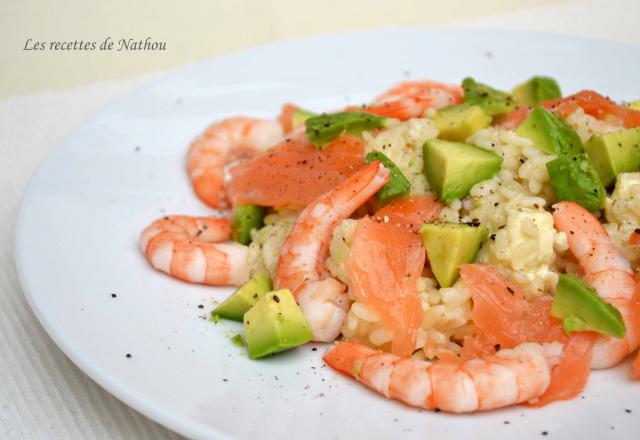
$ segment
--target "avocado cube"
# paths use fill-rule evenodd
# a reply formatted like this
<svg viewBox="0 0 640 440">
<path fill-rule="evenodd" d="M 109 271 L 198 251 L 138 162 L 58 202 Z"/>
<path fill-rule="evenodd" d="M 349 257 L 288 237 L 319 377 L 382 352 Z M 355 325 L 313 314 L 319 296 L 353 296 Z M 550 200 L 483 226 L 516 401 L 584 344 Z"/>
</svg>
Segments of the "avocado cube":
<svg viewBox="0 0 640 440">
<path fill-rule="evenodd" d="M 636 111 L 640 111 L 640 98 L 639 100 L 635 100 L 628 103 L 625 105 L 630 109 Z"/>
<path fill-rule="evenodd" d="M 421 232 L 431 268 L 437 280 L 441 287 L 449 287 L 453 285 L 459 276 L 459 267 L 463 264 L 470 263 L 474 261 L 482 243 L 488 235 L 488 230 L 484 225 L 474 226 L 466 224 L 448 223 L 426 223 L 421 228 Z"/>
<path fill-rule="evenodd" d="M 221 318 L 242 322 L 244 314 L 248 310 L 265 294 L 272 290 L 272 284 L 270 278 L 260 273 L 254 276 L 245 284 L 228 297 L 226 300 L 212 311 L 211 316 L 217 316 Z"/>
<path fill-rule="evenodd" d="M 561 98 L 562 94 L 559 86 L 554 78 L 543 76 L 534 76 L 524 83 L 516 86 L 512 92 L 512 95 L 519 105 L 524 106 L 534 106 L 543 101 Z"/>
<path fill-rule="evenodd" d="M 410 183 L 399 168 L 384 154 L 380 152 L 371 152 L 366 155 L 365 160 L 368 163 L 378 160 L 390 171 L 390 176 L 388 182 L 377 192 L 377 196 L 380 201 L 386 201 L 395 197 L 408 194 L 410 189 Z"/>
<path fill-rule="evenodd" d="M 454 199 L 460 199 L 466 196 L 471 188 L 477 183 L 494 177 L 500 169 L 502 158 L 493 152 L 470 144 L 434 139 L 426 142 L 423 146 L 424 171 L 431 187 L 442 201 L 448 202 Z"/>
<path fill-rule="evenodd" d="M 308 119 L 311 117 L 316 116 L 316 114 L 302 109 L 297 109 L 292 112 L 292 117 L 291 122 L 294 129 L 301 125 Z"/>
<path fill-rule="evenodd" d="M 463 142 L 477 131 L 488 126 L 492 122 L 492 117 L 486 114 L 479 105 L 460 104 L 438 110 L 434 119 L 434 123 L 439 131 L 439 138 L 452 141 L 458 141 Z"/>
<path fill-rule="evenodd" d="M 480 106 L 485 113 L 491 116 L 506 113 L 516 108 L 515 100 L 507 93 L 502 91 L 497 90 L 485 84 L 480 83 L 469 77 L 463 80 L 462 85 L 464 92 L 464 102 L 468 104 Z"/>
<path fill-rule="evenodd" d="M 593 331 L 621 339 L 626 333 L 626 328 L 622 315 L 618 309 L 601 298 L 594 289 L 588 286 L 580 279 L 574 275 L 560 274 L 551 310 L 551 315 L 562 320 L 564 329 L 567 334 L 577 331 Z"/>
<path fill-rule="evenodd" d="M 534 146 L 546 154 L 558 154 L 577 155 L 583 153 L 583 148 L 582 143 L 578 135 L 569 125 L 556 115 L 542 107 L 535 107 L 529 114 L 516 131 L 518 135 L 529 139 L 533 142 Z"/>
<path fill-rule="evenodd" d="M 546 165 L 555 194 L 558 201 L 573 201 L 581 205 L 590 211 L 596 211 L 603 207 L 605 199 L 606 192 L 594 167 L 585 154 L 574 156 L 561 156 L 547 163 Z"/>
<path fill-rule="evenodd" d="M 309 140 L 317 147 L 322 149 L 334 140 L 341 134 L 345 132 L 352 135 L 359 135 L 364 131 L 382 127 L 385 125 L 387 118 L 370 113 L 353 111 L 355 112 L 342 112 L 330 114 L 324 114 L 308 118 L 304 122 Z"/>
<path fill-rule="evenodd" d="M 618 174 L 626 172 L 632 172 L 640 170 L 640 127 L 637 127 L 592 137 L 585 145 L 585 149 L 594 166 L 597 171 L 604 186 L 607 187 L 612 184 Z"/>
<path fill-rule="evenodd" d="M 308 342 L 314 338 L 307 321 L 289 289 L 282 289 L 265 294 L 244 316 L 244 327 L 248 349 L 249 357 L 255 359 L 290 349 Z"/>
<path fill-rule="evenodd" d="M 251 231 L 254 229 L 259 229 L 264 225 L 263 221 L 266 211 L 264 207 L 253 205 L 236 205 L 234 208 L 234 217 L 232 225 L 232 239 L 240 244 L 247 245 L 251 242 Z"/>
</svg>

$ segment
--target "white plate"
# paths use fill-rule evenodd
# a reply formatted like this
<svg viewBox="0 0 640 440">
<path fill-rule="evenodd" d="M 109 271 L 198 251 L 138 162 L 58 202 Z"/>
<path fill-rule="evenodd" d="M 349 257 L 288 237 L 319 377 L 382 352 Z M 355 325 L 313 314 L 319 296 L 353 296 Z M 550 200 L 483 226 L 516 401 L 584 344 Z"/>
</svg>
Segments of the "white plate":
<svg viewBox="0 0 640 440">
<path fill-rule="evenodd" d="M 418 438 L 507 438 L 540 437 L 544 431 L 557 438 L 632 438 L 640 426 L 640 384 L 627 381 L 628 367 L 594 373 L 582 398 L 534 410 L 518 407 L 468 416 L 455 416 L 418 411 L 381 398 L 322 365 L 323 345 L 315 352 L 310 345 L 270 359 L 252 362 L 229 340 L 241 327 L 227 322 L 216 325 L 201 319 L 229 290 L 183 284 L 151 269 L 137 248 L 138 234 L 148 222 L 166 213 L 205 214 L 210 212 L 193 194 L 185 170 L 185 153 L 190 140 L 211 121 L 234 114 L 275 117 L 283 101 L 291 101 L 313 110 L 332 109 L 348 103 L 362 103 L 404 78 L 428 78 L 458 83 L 466 74 L 506 89 L 536 73 L 557 77 L 566 93 L 590 87 L 622 100 L 640 97 L 640 50 L 636 47 L 526 33 L 437 29 L 429 30 L 387 30 L 336 35 L 265 46 L 191 66 L 120 100 L 76 131 L 51 154 L 32 181 L 23 201 L 17 229 L 16 256 L 21 283 L 38 318 L 62 350 L 82 369 L 111 393 L 147 416 L 187 436 L 199 438 L 249 437 L 278 438 L 387 438 L 399 435 Z"/>
</svg>

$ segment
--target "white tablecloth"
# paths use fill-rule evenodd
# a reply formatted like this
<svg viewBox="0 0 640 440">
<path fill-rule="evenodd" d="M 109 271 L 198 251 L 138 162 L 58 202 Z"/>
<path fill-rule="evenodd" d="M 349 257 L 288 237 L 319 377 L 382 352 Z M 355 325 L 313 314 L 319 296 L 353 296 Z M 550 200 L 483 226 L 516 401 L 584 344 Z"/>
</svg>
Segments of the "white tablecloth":
<svg viewBox="0 0 640 440">
<path fill-rule="evenodd" d="M 29 180 L 49 151 L 71 131 L 117 97 L 158 76 L 154 74 L 129 80 L 95 84 L 66 91 L 42 93 L 11 98 L 0 102 L 0 438 L 131 439 L 173 439 L 179 437 L 124 405 L 94 383 L 67 359 L 44 332 L 30 309 L 18 283 L 13 260 L 13 242 L 15 223 L 21 197 Z M 640 3 L 636 0 L 591 0 L 536 8 L 531 10 L 469 20 L 459 24 L 475 26 L 534 30 L 593 37 L 640 45 Z"/>
</svg>

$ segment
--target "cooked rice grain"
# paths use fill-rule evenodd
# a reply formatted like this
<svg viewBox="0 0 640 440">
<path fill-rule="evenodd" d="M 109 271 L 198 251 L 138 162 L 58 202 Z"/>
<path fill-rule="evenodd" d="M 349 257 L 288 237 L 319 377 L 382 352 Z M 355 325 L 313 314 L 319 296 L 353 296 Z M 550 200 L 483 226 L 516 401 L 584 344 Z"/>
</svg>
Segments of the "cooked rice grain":
<svg viewBox="0 0 640 440">
<path fill-rule="evenodd" d="M 422 118 L 417 118 L 406 121 L 392 123 L 387 130 L 375 134 L 368 132 L 362 133 L 365 141 L 365 153 L 376 151 L 381 152 L 397 165 L 411 184 L 411 195 L 421 195 L 429 193 L 429 185 L 423 173 L 422 145 L 428 140 L 436 138 L 438 131 L 431 120 Z"/>
</svg>

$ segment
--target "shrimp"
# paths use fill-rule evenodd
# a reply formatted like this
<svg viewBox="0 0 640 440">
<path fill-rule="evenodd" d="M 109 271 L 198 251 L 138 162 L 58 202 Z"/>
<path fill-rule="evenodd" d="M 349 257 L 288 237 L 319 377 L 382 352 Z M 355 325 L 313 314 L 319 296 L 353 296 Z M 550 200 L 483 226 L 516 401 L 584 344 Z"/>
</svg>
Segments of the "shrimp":
<svg viewBox="0 0 640 440">
<path fill-rule="evenodd" d="M 332 341 L 337 337 L 347 312 L 349 304 L 344 284 L 331 277 L 323 277 L 323 268 L 332 232 L 338 223 L 349 216 L 381 188 L 389 180 L 389 171 L 379 161 L 375 161 L 354 174 L 330 191 L 319 197 L 302 211 L 284 244 L 279 257 L 274 280 L 277 288 L 289 288 L 295 296 L 312 330 L 315 341 Z"/>
<path fill-rule="evenodd" d="M 355 378 L 368 387 L 388 398 L 401 401 L 411 406 L 457 413 L 464 413 L 494 409 L 535 399 L 543 394 L 550 384 L 551 364 L 547 359 L 543 346 L 536 343 L 524 343 L 512 349 L 502 349 L 495 355 L 481 359 L 477 358 L 461 362 L 449 359 L 432 362 L 400 357 L 350 342 L 343 342 L 337 344 L 326 353 L 323 358 L 328 365 Z"/>
<path fill-rule="evenodd" d="M 166 216 L 152 222 L 142 233 L 140 239 L 140 247 L 150 264 L 156 269 L 184 281 L 212 285 L 242 285 L 249 280 L 248 247 L 229 241 L 231 236 L 231 227 L 230 220 L 226 218 L 178 216 Z"/>
<path fill-rule="evenodd" d="M 604 336 L 599 336 L 594 346 L 591 366 L 595 369 L 608 368 L 617 364 L 640 345 L 640 320 L 633 304 L 630 300 L 634 293 L 635 283 L 629 262 L 614 245 L 599 220 L 583 207 L 573 202 L 560 202 L 554 206 L 553 216 L 557 231 L 567 234 L 570 249 L 585 273 L 584 280 L 594 288 L 602 298 L 619 309 L 623 317 L 627 330 L 624 338 L 620 339 Z"/>
<path fill-rule="evenodd" d="M 224 180 L 224 169 L 227 164 L 240 158 L 249 156 L 262 151 L 273 145 L 281 139 L 283 135 L 282 127 L 278 122 L 274 121 L 239 116 L 225 119 L 209 126 L 190 146 L 187 158 L 187 170 L 196 193 L 200 199 L 215 209 L 225 209 L 229 207 Z"/>
<path fill-rule="evenodd" d="M 628 240 L 628 244 L 633 245 L 640 245 L 640 229 L 635 229 L 633 233 L 630 236 Z"/>
<path fill-rule="evenodd" d="M 634 306 L 635 318 L 640 322 L 640 283 L 636 284 L 636 289 L 634 295 L 631 300 Z M 635 360 L 633 361 L 632 366 L 631 378 L 636 380 L 640 380 L 640 350 L 636 356 Z"/>
<path fill-rule="evenodd" d="M 432 81 L 407 81 L 399 84 L 378 97 L 372 106 L 365 108 L 364 111 L 384 116 L 405 120 L 417 117 L 423 117 L 426 110 L 432 108 L 437 109 L 461 103 L 463 99 L 463 89 L 458 85 L 445 84 Z"/>
</svg>

